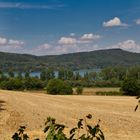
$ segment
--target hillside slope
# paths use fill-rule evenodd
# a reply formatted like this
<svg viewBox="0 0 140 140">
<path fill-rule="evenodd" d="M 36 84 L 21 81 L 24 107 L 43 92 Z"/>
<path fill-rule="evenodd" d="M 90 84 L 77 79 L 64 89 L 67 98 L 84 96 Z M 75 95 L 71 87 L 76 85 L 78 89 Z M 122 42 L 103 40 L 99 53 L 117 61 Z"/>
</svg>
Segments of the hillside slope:
<svg viewBox="0 0 140 140">
<path fill-rule="evenodd" d="M 110 49 L 108 50 L 100 50 L 88 52 L 84 52 L 78 53 L 67 54 L 55 56 L 43 56 L 42 55 L 41 60 L 46 61 L 46 62 L 51 64 L 51 62 L 54 64 L 58 65 L 76 67 L 81 69 L 84 68 L 102 67 L 110 66 L 115 65 L 124 65 L 126 66 L 136 64 L 140 64 L 140 55 L 139 53 L 135 53 L 124 51 L 120 49 Z"/>
<path fill-rule="evenodd" d="M 81 69 L 96 68 L 100 68 L 108 66 L 120 65 L 127 66 L 138 64 L 140 64 L 140 53 L 135 53 L 129 52 L 119 49 L 109 49 L 107 50 L 100 50 L 89 52 L 83 52 L 67 54 L 60 55 L 42 56 L 38 56 L 23 54 L 6 53 L 2 52 L 0 54 L 0 65 L 1 69 L 6 70 L 10 68 L 12 68 L 18 70 L 30 69 L 31 70 L 39 70 L 43 68 L 50 67 L 58 68 L 63 67 L 65 67 L 73 69 Z"/>
</svg>

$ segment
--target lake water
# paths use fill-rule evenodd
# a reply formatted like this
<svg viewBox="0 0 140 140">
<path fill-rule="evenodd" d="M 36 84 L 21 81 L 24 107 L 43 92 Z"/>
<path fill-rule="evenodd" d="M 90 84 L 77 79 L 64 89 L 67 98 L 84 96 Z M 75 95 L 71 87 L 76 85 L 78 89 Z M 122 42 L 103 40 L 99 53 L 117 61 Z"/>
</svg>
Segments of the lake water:
<svg viewBox="0 0 140 140">
<path fill-rule="evenodd" d="M 95 72 L 99 73 L 101 70 L 102 69 L 97 69 L 93 68 L 95 69 L 86 69 L 78 70 L 74 71 L 74 73 L 79 72 L 79 74 L 83 77 L 85 73 Z M 30 76 L 34 77 L 38 76 L 36 77 L 40 77 L 40 72 L 32 72 L 31 71 Z M 55 71 L 55 75 L 57 78 L 58 74 L 58 71 Z"/>
</svg>

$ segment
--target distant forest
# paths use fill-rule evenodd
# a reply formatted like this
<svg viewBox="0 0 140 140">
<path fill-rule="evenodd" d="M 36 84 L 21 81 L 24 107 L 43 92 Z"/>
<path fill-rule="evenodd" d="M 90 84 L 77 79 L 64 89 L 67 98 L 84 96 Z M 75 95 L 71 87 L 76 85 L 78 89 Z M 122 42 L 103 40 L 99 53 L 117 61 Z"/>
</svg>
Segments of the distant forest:
<svg viewBox="0 0 140 140">
<path fill-rule="evenodd" d="M 10 53 L 0 52 L 0 67 L 1 71 L 5 71 L 5 72 L 10 70 L 14 71 L 18 71 L 22 72 L 27 71 L 33 72 L 31 71 L 40 71 L 44 69 L 51 68 L 57 70 L 61 68 L 67 68 L 73 70 L 87 69 L 100 68 L 104 68 L 110 66 L 117 66 L 115 65 L 125 66 L 140 65 L 140 53 L 135 53 L 129 52 L 119 49 L 110 49 L 106 50 L 102 50 L 87 52 L 83 52 L 67 54 L 60 55 L 40 56 L 30 55 L 26 54 L 22 54 Z"/>
</svg>

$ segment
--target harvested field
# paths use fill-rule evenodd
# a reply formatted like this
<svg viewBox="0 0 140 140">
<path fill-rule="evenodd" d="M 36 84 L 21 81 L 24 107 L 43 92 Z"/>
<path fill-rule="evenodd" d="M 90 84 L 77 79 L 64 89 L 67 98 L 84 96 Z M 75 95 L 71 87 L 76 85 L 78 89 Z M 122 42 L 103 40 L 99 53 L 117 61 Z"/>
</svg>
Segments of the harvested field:
<svg viewBox="0 0 140 140">
<path fill-rule="evenodd" d="M 140 109 L 136 112 L 134 112 L 134 108 L 138 101 L 133 97 L 96 96 L 78 96 L 74 95 L 70 96 L 56 96 L 48 95 L 41 93 L 27 93 L 23 92 L 5 91 L 1 90 L 0 93 L 0 136 L 1 140 L 9 140 L 11 136 L 17 129 L 21 125 L 26 125 L 28 129 L 27 130 L 31 138 L 32 139 L 39 136 L 43 139 L 44 135 L 42 131 L 44 127 L 44 123 L 47 116 L 52 116 L 56 118 L 59 123 L 63 123 L 71 127 L 75 126 L 78 119 L 84 116 L 89 113 L 94 114 L 94 123 L 101 119 L 101 126 L 104 133 L 106 137 L 106 140 L 140 140 Z"/>
<path fill-rule="evenodd" d="M 84 88 L 83 93 L 85 95 L 96 95 L 96 92 L 119 92 L 120 90 L 120 88 L 114 88 L 110 87 L 112 88 L 108 87 L 104 87 L 106 88 L 103 87 L 101 88 Z"/>
</svg>

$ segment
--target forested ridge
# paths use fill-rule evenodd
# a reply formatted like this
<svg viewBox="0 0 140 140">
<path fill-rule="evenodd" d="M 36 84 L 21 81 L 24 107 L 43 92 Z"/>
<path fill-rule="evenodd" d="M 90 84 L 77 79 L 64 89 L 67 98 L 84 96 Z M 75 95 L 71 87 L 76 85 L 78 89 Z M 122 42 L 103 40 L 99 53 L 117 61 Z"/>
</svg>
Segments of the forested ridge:
<svg viewBox="0 0 140 140">
<path fill-rule="evenodd" d="M 58 55 L 38 56 L 26 54 L 20 54 L 12 53 L 0 52 L 0 66 L 1 70 L 7 71 L 10 69 L 17 71 L 23 71 L 27 70 L 34 71 L 39 71 L 45 68 L 51 67 L 52 68 L 58 69 L 63 67 L 73 69 L 71 70 L 83 69 L 98 68 L 102 68 L 110 66 L 120 65 L 125 66 L 129 66 L 137 64 L 139 65 L 140 63 L 140 53 L 135 53 L 129 52 L 119 49 L 108 49 L 106 50 L 100 50 L 88 52 L 71 53 L 69 54 Z"/>
</svg>

